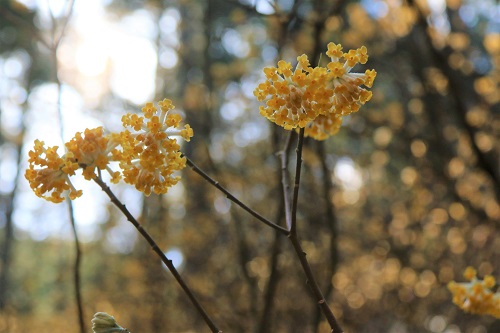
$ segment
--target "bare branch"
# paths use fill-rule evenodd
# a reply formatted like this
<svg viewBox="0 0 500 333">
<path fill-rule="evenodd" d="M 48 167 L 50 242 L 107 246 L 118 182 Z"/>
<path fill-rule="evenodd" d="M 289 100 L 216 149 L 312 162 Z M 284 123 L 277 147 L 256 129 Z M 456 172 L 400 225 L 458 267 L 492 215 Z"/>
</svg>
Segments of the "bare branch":
<svg viewBox="0 0 500 333">
<path fill-rule="evenodd" d="M 146 241 L 148 242 L 152 249 L 160 258 L 169 270 L 190 300 L 197 310 L 201 315 L 206 323 L 214 333 L 223 333 L 216 326 L 206 312 L 176 269 L 171 260 L 167 258 L 163 252 L 152 237 L 133 216 L 128 210 L 124 204 L 116 197 L 107 184 L 103 182 L 101 178 L 97 177 L 94 180 L 108 196 L 113 204 L 124 214 L 128 221 L 132 223 Z"/>
<path fill-rule="evenodd" d="M 304 139 L 304 135 L 305 129 L 301 127 L 299 134 L 299 136 L 296 151 L 296 165 L 294 185 L 293 191 L 292 204 L 291 218 L 291 222 L 290 233 L 297 233 L 296 223 L 296 219 L 298 204 L 298 197 L 300 182 L 301 175 L 302 157 L 302 152 Z"/>
<path fill-rule="evenodd" d="M 254 210 L 249 207 L 238 199 L 231 193 L 229 191 L 219 184 L 219 182 L 213 179 L 206 173 L 197 166 L 186 156 L 184 155 L 186 159 L 187 163 L 191 168 L 191 169 L 207 181 L 213 186 L 225 194 L 227 198 L 242 208 L 263 223 L 271 227 L 285 235 L 288 235 L 288 230 L 272 222 L 261 215 Z"/>
</svg>

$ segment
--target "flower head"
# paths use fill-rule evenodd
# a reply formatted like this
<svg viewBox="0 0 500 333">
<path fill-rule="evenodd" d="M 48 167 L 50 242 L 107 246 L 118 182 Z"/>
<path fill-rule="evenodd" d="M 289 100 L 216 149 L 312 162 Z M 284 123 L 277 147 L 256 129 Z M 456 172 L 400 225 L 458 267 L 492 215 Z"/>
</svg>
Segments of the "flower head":
<svg viewBox="0 0 500 333">
<path fill-rule="evenodd" d="M 158 103 L 160 110 L 155 107 L 153 103 L 147 103 L 142 109 L 143 116 L 128 114 L 122 117 L 123 126 L 128 129 L 121 133 L 122 147 L 122 152 L 120 165 L 123 170 L 124 181 L 135 186 L 140 191 L 149 196 L 153 191 L 158 194 L 167 192 L 168 188 L 178 182 L 179 177 L 173 176 L 175 172 L 185 167 L 185 160 L 179 151 L 180 147 L 175 137 L 181 136 L 188 142 L 193 135 L 193 131 L 188 124 L 181 128 L 180 123 L 182 119 L 180 115 L 169 113 L 174 107 L 170 100 L 166 99 Z"/>
<path fill-rule="evenodd" d="M 83 169 L 83 175 L 87 181 L 96 177 L 95 171 L 96 167 L 100 170 L 107 170 L 112 177 L 112 182 L 116 183 L 120 178 L 120 172 L 113 172 L 108 165 L 111 160 L 119 154 L 116 148 L 120 143 L 120 136 L 113 133 L 106 135 L 104 135 L 102 126 L 92 129 L 85 129 L 84 134 L 77 132 L 73 138 L 68 142 L 65 145 L 69 152 L 73 154 L 75 160 Z"/>
<path fill-rule="evenodd" d="M 193 131 L 189 125 L 180 126 L 182 116 L 168 112 L 174 108 L 170 100 L 166 99 L 158 103 L 159 111 L 153 103 L 147 103 L 142 109 L 143 115 L 127 114 L 122 117 L 122 124 L 127 129 L 119 133 L 104 134 L 103 128 L 85 129 L 84 133 L 78 132 L 69 142 L 65 143 L 66 153 L 62 157 L 57 154 L 57 147 L 45 148 L 43 142 L 36 140 L 34 148 L 29 154 L 29 167 L 26 171 L 25 175 L 35 193 L 39 196 L 53 202 L 61 202 L 65 199 L 61 196 L 68 189 L 70 200 L 82 195 L 81 191 L 77 191 L 71 183 L 69 177 L 74 175 L 77 168 L 82 168 L 84 178 L 90 180 L 100 177 L 101 171 L 106 170 L 112 177 L 111 181 L 117 183 L 121 178 L 122 174 L 118 171 L 113 171 L 109 165 L 112 161 L 119 162 L 125 182 L 133 185 L 148 196 L 153 192 L 158 193 L 166 193 L 169 187 L 177 183 L 179 178 L 173 174 L 184 167 L 186 161 L 181 155 L 176 137 L 180 136 L 188 142 L 193 135 Z"/>
<path fill-rule="evenodd" d="M 469 266 L 464 273 L 464 277 L 470 282 L 466 283 L 459 283 L 452 281 L 448 284 L 448 288 L 453 295 L 453 303 L 457 305 L 466 312 L 477 314 L 487 314 L 495 317 L 500 318 L 500 293 L 492 291 L 496 283 L 495 278 L 490 275 L 485 276 L 483 280 L 479 280 L 476 276 L 476 270 Z"/>
<path fill-rule="evenodd" d="M 35 140 L 34 149 L 29 152 L 29 167 L 25 173 L 25 177 L 29 182 L 30 186 L 36 195 L 54 203 L 59 203 L 65 200 L 61 195 L 69 189 L 69 198 L 74 199 L 82 195 L 82 190 L 76 190 L 70 181 L 69 176 L 74 175 L 76 169 L 78 169 L 78 164 L 74 162 L 73 154 L 69 153 L 61 157 L 57 152 L 57 146 L 45 148 L 44 141 Z"/>
<path fill-rule="evenodd" d="M 367 70 L 363 73 L 351 73 L 352 68 L 358 63 L 365 64 L 368 59 L 367 50 L 364 46 L 356 50 L 351 50 L 346 53 L 342 53 L 342 46 L 329 42 L 327 54 L 330 60 L 326 67 L 316 67 L 312 68 L 306 55 L 302 55 L 297 58 L 297 64 L 294 71 L 290 63 L 280 60 L 277 67 L 268 67 L 264 69 L 266 81 L 262 83 L 254 90 L 254 94 L 259 101 L 266 101 L 266 106 L 260 106 L 260 113 L 271 121 L 286 129 L 301 128 L 306 128 L 305 134 L 319 140 L 323 140 L 336 133 L 341 122 L 339 118 L 358 111 L 361 106 L 371 99 L 372 93 L 360 86 L 372 87 L 376 74 L 375 70 Z"/>
</svg>

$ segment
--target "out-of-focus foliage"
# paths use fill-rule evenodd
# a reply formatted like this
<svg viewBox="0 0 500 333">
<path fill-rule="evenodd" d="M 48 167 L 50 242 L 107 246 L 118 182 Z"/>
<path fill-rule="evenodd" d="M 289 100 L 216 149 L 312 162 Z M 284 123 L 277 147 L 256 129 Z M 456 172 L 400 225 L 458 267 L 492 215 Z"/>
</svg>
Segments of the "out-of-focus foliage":
<svg viewBox="0 0 500 333">
<path fill-rule="evenodd" d="M 313 65 L 324 61 L 327 42 L 341 43 L 346 50 L 366 46 L 371 57 L 365 67 L 358 64 L 357 73 L 373 67 L 377 72 L 372 101 L 346 119 L 338 134 L 323 143 L 305 140 L 303 174 L 299 202 L 299 230 L 304 248 L 331 307 L 347 332 L 405 332 L 498 333 L 500 322 L 489 316 L 467 315 L 454 305 L 446 284 L 451 281 L 463 282 L 462 273 L 467 266 L 476 267 L 480 280 L 489 275 L 500 278 L 500 157 L 500 7 L 496 1 L 398 1 L 386 0 L 362 1 L 278 0 L 274 9 L 266 1 L 180 0 L 176 1 L 101 1 L 77 1 L 57 51 L 58 75 L 62 83 L 63 132 L 83 131 L 89 122 L 115 129 L 122 115 L 148 101 L 171 98 L 194 129 L 195 137 L 180 149 L 245 202 L 272 220 L 281 220 L 280 164 L 275 154 L 282 148 L 284 132 L 260 116 L 253 93 L 265 66 L 275 66 L 277 59 L 293 62 L 299 54 L 307 54 Z M 34 197 L 18 171 L 26 167 L 23 146 L 54 132 L 50 146 L 58 144 L 59 125 L 54 87 L 54 58 L 49 48 L 54 25 L 61 32 L 65 12 L 52 0 L 54 21 L 42 1 L 0 1 L 0 258 L 0 278 L 8 277 L 8 288 L 0 293 L 0 332 L 49 332 L 78 331 L 72 284 L 73 250 L 66 209 L 47 205 Z M 189 170 L 184 170 L 181 182 L 164 195 L 143 199 L 130 187 L 113 188 L 173 260 L 213 320 L 226 332 L 329 332 L 315 305 L 293 251 L 284 238 L 254 220 Z M 83 240 L 82 292 L 88 324 L 94 312 L 108 312 L 132 332 L 204 332 L 208 329 L 165 269 L 117 211 L 96 192 L 75 201 L 76 218 Z M 93 22 L 83 20 L 90 11 Z"/>
</svg>

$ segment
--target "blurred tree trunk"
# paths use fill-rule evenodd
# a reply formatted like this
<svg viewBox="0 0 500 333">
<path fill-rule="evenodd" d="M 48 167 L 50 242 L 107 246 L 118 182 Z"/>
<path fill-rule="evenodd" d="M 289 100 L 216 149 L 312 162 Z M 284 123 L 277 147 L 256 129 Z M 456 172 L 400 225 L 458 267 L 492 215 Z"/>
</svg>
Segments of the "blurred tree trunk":
<svg viewBox="0 0 500 333">
<path fill-rule="evenodd" d="M 17 155 L 17 159 L 15 177 L 13 180 L 14 185 L 11 192 L 0 200 L 0 212 L 3 211 L 4 221 L 4 231 L 2 244 L 0 251 L 0 311 L 4 309 L 8 303 L 8 292 L 10 285 L 9 277 L 10 267 L 13 255 L 12 251 L 14 242 L 14 234 L 13 215 L 18 184 L 20 173 L 22 143 L 22 139 L 24 132 L 23 128 L 20 135 L 21 140 L 15 143 L 15 151 Z"/>
<path fill-rule="evenodd" d="M 0 202 L 4 208 L 4 222 L 2 247 L 0 254 L 0 311 L 4 310 L 8 302 L 9 277 L 9 273 L 12 255 L 13 235 L 13 226 L 12 217 L 14 197 L 15 197 L 14 192 L 11 193 Z"/>
</svg>

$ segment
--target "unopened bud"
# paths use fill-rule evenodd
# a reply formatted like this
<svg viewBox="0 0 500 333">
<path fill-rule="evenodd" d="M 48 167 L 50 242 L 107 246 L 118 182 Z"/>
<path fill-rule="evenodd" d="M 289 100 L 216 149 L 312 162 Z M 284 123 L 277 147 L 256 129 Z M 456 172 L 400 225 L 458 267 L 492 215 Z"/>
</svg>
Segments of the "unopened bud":
<svg viewBox="0 0 500 333">
<path fill-rule="evenodd" d="M 128 330 L 118 325 L 115 320 L 113 316 L 103 312 L 96 312 L 91 322 L 93 323 L 92 329 L 94 333 L 111 333 L 115 332 L 130 333 Z"/>
</svg>

